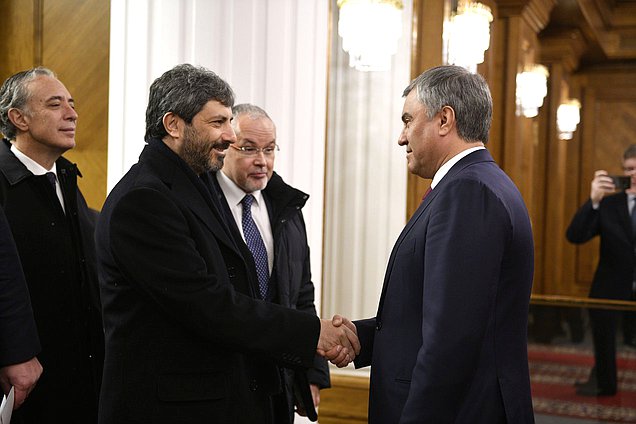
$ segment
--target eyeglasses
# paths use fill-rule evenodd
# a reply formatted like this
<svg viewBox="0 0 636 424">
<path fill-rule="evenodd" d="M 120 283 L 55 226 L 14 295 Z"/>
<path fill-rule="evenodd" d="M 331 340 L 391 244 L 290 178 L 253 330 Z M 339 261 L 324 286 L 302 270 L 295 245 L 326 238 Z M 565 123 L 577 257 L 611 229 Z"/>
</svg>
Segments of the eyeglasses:
<svg viewBox="0 0 636 424">
<path fill-rule="evenodd" d="M 251 146 L 236 146 L 232 144 L 230 146 L 240 152 L 240 154 L 246 157 L 254 157 L 262 152 L 265 157 L 270 157 L 274 156 L 275 152 L 281 150 L 277 144 L 272 145 L 262 148 L 258 148 Z"/>
</svg>

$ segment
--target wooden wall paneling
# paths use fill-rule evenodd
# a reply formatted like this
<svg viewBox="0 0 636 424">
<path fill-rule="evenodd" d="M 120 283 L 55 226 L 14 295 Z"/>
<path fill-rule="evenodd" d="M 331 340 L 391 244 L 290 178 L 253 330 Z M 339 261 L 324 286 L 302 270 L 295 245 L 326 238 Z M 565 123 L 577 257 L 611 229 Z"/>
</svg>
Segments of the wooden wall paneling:
<svg viewBox="0 0 636 424">
<path fill-rule="evenodd" d="M 590 192 L 590 184 L 593 177 L 593 159 L 596 127 L 597 103 L 595 89 L 586 88 L 584 90 L 584 95 L 582 111 L 582 121 L 581 125 L 582 137 L 580 151 L 580 181 L 578 181 L 578 197 L 577 208 L 585 202 L 589 198 Z M 576 246 L 576 265 L 575 284 L 580 287 L 585 287 L 589 289 L 598 259 L 599 240 L 596 238 L 582 245 Z M 582 84 L 585 88 L 586 83 Z"/>
<path fill-rule="evenodd" d="M 332 372 L 331 379 L 331 388 L 326 390 L 321 391 L 321 405 L 319 409 L 319 420 L 320 424 L 362 424 L 368 422 L 369 377 L 341 375 Z"/>
<path fill-rule="evenodd" d="M 0 81 L 3 81 L 11 75 L 21 70 L 30 68 L 40 63 L 40 44 L 38 40 L 40 28 L 40 0 L 5 0 L 0 3 L 0 13 L 3 18 L 0 28 L 0 38 L 2 44 L 0 50 Z"/>
<path fill-rule="evenodd" d="M 478 65 L 478 72 L 487 80 L 491 93 L 493 104 L 493 115 L 487 148 L 496 162 L 500 164 L 502 160 L 505 144 L 503 140 L 504 118 L 504 98 L 505 92 L 504 53 L 507 45 L 505 33 L 506 21 L 499 18 L 497 5 L 494 0 L 488 1 L 484 0 L 483 3 L 489 7 L 493 15 L 493 21 L 490 26 L 491 39 L 489 48 L 485 53 L 484 63 Z"/>
<path fill-rule="evenodd" d="M 414 0 L 413 7 L 413 31 L 411 75 L 413 79 L 429 68 L 441 65 L 443 61 L 443 44 L 442 40 L 444 17 L 445 0 Z M 421 178 L 408 172 L 407 181 L 407 219 L 410 218 L 419 205 L 424 194 L 430 186 L 430 180 Z"/>
<path fill-rule="evenodd" d="M 571 73 L 576 69 L 585 46 L 579 31 L 569 31 L 552 34 L 541 34 L 541 63 L 549 66 L 550 73 L 548 94 L 544 102 L 545 111 L 540 122 L 543 128 L 541 139 L 545 146 L 546 156 L 541 162 L 544 168 L 536 173 L 545 175 L 545 195 L 543 199 L 543 224 L 535 234 L 536 251 L 544 257 L 537 263 L 543 266 L 536 270 L 534 293 L 574 296 L 586 296 L 586 292 L 581 290 L 574 282 L 573 247 L 565 238 L 565 232 L 574 212 L 568 202 L 572 201 L 575 184 L 578 173 L 578 166 L 573 166 L 571 154 L 575 150 L 571 146 L 576 140 L 559 140 L 556 118 L 557 109 L 562 102 L 574 97 L 570 92 Z"/>
<path fill-rule="evenodd" d="M 636 66 L 607 69 L 591 69 L 581 74 L 580 82 L 583 95 L 582 118 L 580 126 L 582 141 L 580 161 L 580 180 L 578 184 L 578 206 L 589 198 L 590 184 L 595 170 L 603 169 L 611 173 L 622 174 L 621 163 L 622 154 L 626 147 L 636 139 Z M 576 248 L 576 285 L 585 291 L 591 283 L 598 259 L 599 240 L 596 238 Z"/>
<path fill-rule="evenodd" d="M 43 0 L 42 35 L 42 64 L 54 70 L 75 99 L 76 107 L 79 116 L 75 148 L 64 155 L 77 164 L 83 176 L 78 183 L 90 207 L 100 210 L 106 195 L 107 149 L 109 66 L 109 24 L 110 4 L 109 0 Z"/>
<path fill-rule="evenodd" d="M 539 263 L 543 266 L 534 270 L 537 275 L 533 289 L 533 293 L 550 294 L 572 294 L 564 292 L 562 275 L 563 273 L 562 260 L 564 240 L 564 221 L 570 218 L 564 218 L 564 199 L 563 194 L 566 184 L 564 171 L 567 159 L 564 151 L 565 141 L 559 140 L 556 127 L 556 110 L 560 104 L 563 81 L 563 67 L 558 63 L 553 63 L 550 67 L 550 73 L 548 95 L 544 102 L 545 115 L 547 118 L 542 121 L 548 153 L 547 158 L 549 165 L 545 170 L 546 178 L 545 191 L 546 193 L 543 226 L 535 231 L 535 250 L 543 252 L 543 257 Z"/>
<path fill-rule="evenodd" d="M 571 220 L 579 206 L 579 193 L 580 181 L 584 179 L 581 175 L 581 166 L 582 125 L 580 123 L 575 132 L 572 140 L 567 140 L 562 143 L 566 152 L 564 154 L 565 162 L 563 165 L 566 180 L 564 189 L 560 194 L 563 199 L 563 212 L 564 220 L 562 229 L 564 234 Z M 577 249 L 575 245 L 566 241 L 563 234 L 564 242 L 562 247 L 563 253 L 562 261 L 560 265 L 562 269 L 561 277 L 569 295 L 580 297 L 587 297 L 589 290 L 589 285 L 582 286 L 576 282 L 576 259 Z M 570 78 L 569 97 L 577 99 L 583 103 L 582 93 L 576 75 Z M 581 111 L 581 120 L 583 120 L 583 108 Z M 589 193 L 589 183 L 587 192 Z"/>
</svg>

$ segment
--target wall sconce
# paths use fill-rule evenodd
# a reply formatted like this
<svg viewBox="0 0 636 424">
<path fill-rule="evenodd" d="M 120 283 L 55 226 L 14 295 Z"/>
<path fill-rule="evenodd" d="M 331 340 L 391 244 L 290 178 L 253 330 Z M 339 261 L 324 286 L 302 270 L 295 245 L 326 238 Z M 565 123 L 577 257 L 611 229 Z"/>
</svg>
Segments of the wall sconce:
<svg viewBox="0 0 636 424">
<path fill-rule="evenodd" d="M 575 99 L 571 99 L 561 104 L 560 104 L 557 110 L 557 124 L 559 135 L 559 139 L 564 140 L 569 140 L 573 138 L 573 133 L 576 129 L 580 121 L 580 111 L 581 105 L 579 101 Z"/>
<path fill-rule="evenodd" d="M 490 24 L 493 20 L 493 16 L 490 8 L 478 2 L 473 2 L 469 0 L 459 0 L 456 13 L 451 16 L 450 20 L 445 23 L 444 28 L 444 45 L 447 46 L 447 63 L 464 67 L 472 72 L 476 72 L 478 64 L 483 63 L 485 51 L 489 48 L 490 40 Z"/>
<path fill-rule="evenodd" d="M 340 10 L 339 14 L 338 31 L 343 41 L 343 49 L 349 53 L 351 67 L 361 71 L 384 71 L 390 69 L 392 56 L 397 50 L 397 43 L 402 33 L 402 14 L 403 4 L 402 0 L 338 0 L 337 4 Z"/>
<path fill-rule="evenodd" d="M 522 115 L 529 118 L 537 116 L 539 108 L 543 105 L 543 101 L 547 93 L 547 79 L 549 73 L 546 67 L 542 65 L 533 65 L 521 73 L 518 73 L 516 77 L 516 93 L 517 115 Z"/>
</svg>

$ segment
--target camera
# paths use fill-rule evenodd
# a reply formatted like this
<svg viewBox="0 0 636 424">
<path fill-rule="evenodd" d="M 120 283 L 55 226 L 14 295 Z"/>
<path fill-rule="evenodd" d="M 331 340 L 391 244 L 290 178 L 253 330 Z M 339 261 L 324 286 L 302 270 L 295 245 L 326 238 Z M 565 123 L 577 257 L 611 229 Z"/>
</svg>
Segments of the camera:
<svg viewBox="0 0 636 424">
<path fill-rule="evenodd" d="M 631 186 L 631 177 L 627 176 L 617 176 L 613 175 L 615 176 L 610 176 L 617 190 L 625 190 L 630 188 Z"/>
</svg>

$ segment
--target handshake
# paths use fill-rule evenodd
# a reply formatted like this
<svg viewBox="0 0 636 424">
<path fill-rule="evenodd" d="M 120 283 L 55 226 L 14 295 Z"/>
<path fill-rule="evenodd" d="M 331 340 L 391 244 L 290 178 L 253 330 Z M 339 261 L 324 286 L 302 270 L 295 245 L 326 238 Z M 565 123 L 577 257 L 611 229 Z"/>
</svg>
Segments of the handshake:
<svg viewBox="0 0 636 424">
<path fill-rule="evenodd" d="M 361 347 L 358 339 L 356 326 L 348 319 L 339 315 L 334 315 L 331 321 L 327 320 L 321 319 L 321 326 L 320 335 L 317 348 L 317 353 L 326 358 L 335 365 L 340 368 L 347 366 L 360 352 Z"/>
</svg>

